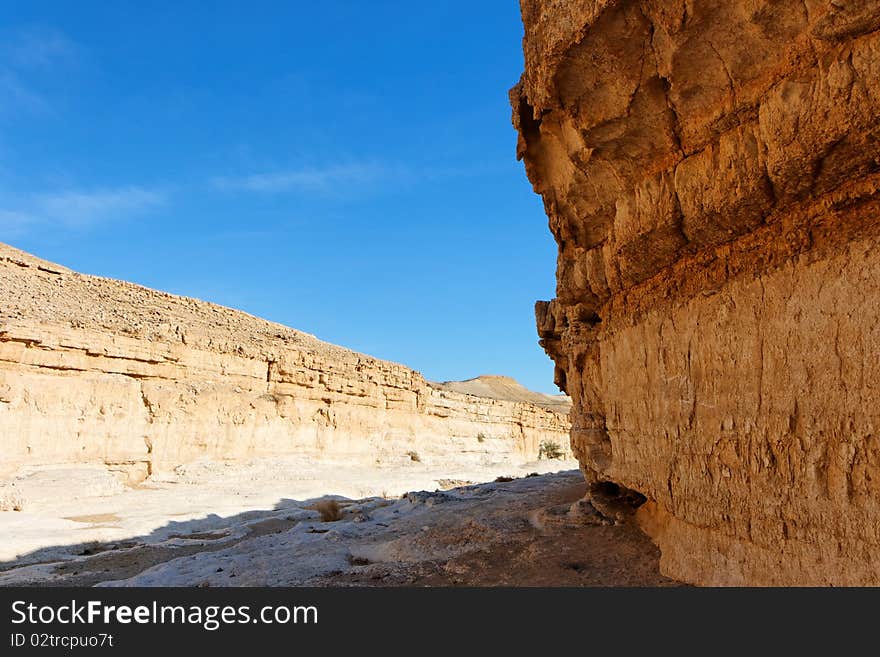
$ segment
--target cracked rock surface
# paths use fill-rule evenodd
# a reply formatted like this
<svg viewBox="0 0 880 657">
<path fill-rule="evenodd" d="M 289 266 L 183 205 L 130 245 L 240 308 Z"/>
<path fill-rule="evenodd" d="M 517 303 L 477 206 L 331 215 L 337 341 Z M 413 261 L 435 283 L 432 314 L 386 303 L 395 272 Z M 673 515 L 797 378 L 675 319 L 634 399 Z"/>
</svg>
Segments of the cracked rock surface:
<svg viewBox="0 0 880 657">
<path fill-rule="evenodd" d="M 880 584 L 880 443 L 877 439 L 880 377 L 880 93 L 880 3 L 875 0 L 523 0 L 525 72 L 511 94 L 519 155 L 536 192 L 542 195 L 558 250 L 556 299 L 535 305 L 541 343 L 556 363 L 556 382 L 573 398 L 572 446 L 591 487 L 609 482 L 646 499 L 637 516 L 662 550 L 661 569 L 671 577 L 700 584 Z"/>
</svg>

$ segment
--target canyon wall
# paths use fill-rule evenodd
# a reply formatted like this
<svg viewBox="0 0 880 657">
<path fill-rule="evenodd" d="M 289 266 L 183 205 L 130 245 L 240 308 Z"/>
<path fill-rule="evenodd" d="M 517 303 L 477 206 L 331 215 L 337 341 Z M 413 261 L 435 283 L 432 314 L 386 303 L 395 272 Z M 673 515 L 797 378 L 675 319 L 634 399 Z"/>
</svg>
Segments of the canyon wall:
<svg viewBox="0 0 880 657">
<path fill-rule="evenodd" d="M 511 93 L 519 156 L 537 193 L 541 193 L 558 249 L 556 299 L 535 305 L 540 343 L 556 363 L 556 383 L 573 397 L 572 446 L 595 495 L 642 502 L 636 517 L 661 548 L 661 571 L 674 578 L 700 584 L 880 584 L 880 159 L 880 3 L 876 0 L 523 0 L 525 74 Z"/>
<path fill-rule="evenodd" d="M 529 402 L 459 393 L 430 382 L 411 369 L 322 342 L 312 336 L 217 305 L 154 291 L 132 284 L 79 274 L 0 244 L 0 479 L 26 467 L 70 463 L 104 463 L 132 482 L 199 458 L 235 459 L 286 454 L 342 457 L 374 463 L 418 458 L 428 463 L 434 458 L 458 465 L 511 458 L 534 460 L 543 441 L 555 441 L 568 450 L 568 410 L 565 399 L 537 394 Z"/>
</svg>

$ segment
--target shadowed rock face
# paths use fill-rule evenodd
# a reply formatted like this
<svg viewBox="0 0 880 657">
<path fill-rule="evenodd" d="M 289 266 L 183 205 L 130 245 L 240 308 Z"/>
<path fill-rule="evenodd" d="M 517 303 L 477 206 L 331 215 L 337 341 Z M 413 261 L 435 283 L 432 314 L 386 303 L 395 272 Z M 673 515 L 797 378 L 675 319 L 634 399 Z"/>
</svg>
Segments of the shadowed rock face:
<svg viewBox="0 0 880 657">
<path fill-rule="evenodd" d="M 690 582 L 709 584 L 879 584 L 880 575 L 880 251 L 880 2 L 809 0 L 523 0 L 525 73 L 511 93 L 519 156 L 544 203 L 558 247 L 557 299 L 535 305 L 540 342 L 556 363 L 556 383 L 573 397 L 572 446 L 590 483 L 612 482 L 628 498 L 648 498 L 637 515 L 661 548 L 663 573 Z"/>
</svg>

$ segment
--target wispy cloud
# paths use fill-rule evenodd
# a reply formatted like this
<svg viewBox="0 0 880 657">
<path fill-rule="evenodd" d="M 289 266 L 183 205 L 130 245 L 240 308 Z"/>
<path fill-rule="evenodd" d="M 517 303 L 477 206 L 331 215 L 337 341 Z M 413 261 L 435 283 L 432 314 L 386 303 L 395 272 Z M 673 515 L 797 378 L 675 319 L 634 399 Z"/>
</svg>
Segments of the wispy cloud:
<svg viewBox="0 0 880 657">
<path fill-rule="evenodd" d="M 79 51 L 76 45 L 61 32 L 53 28 L 39 27 L 0 30 L 0 111 L 7 115 L 15 112 L 44 113 L 51 109 L 51 104 L 39 87 L 45 87 L 57 75 L 57 71 L 66 69 L 78 59 Z"/>
<path fill-rule="evenodd" d="M 13 110 L 23 110 L 29 113 L 38 112 L 46 112 L 49 108 L 49 103 L 43 96 L 25 85 L 17 74 L 12 71 L 0 68 L 0 110 L 7 114 Z"/>
<path fill-rule="evenodd" d="M 160 205 L 165 202 L 165 195 L 160 192 L 139 187 L 130 186 L 116 189 L 89 191 L 68 191 L 41 196 L 37 200 L 37 207 L 42 210 L 42 214 L 55 223 L 59 223 L 69 227 L 83 227 L 119 216 L 124 216 Z"/>
<path fill-rule="evenodd" d="M 404 186 L 462 178 L 471 179 L 494 175 L 505 171 L 509 165 L 505 162 L 476 162 L 456 163 L 427 161 L 391 163 L 378 160 L 370 160 L 320 167 L 306 167 L 233 176 L 215 177 L 210 182 L 215 189 L 226 191 L 244 191 L 257 193 L 314 192 L 350 192 L 356 189 L 393 187 L 398 189 Z"/>
<path fill-rule="evenodd" d="M 34 229 L 48 227 L 71 229 L 84 229 L 107 221 L 124 220 L 164 204 L 168 198 L 164 192 L 140 187 L 128 186 L 114 189 L 88 190 L 71 190 L 30 196 L 5 201 L 12 208 L 0 208 L 0 235 L 19 235 Z"/>
<path fill-rule="evenodd" d="M 331 166 L 322 168 L 312 167 L 247 175 L 235 177 L 217 177 L 212 180 L 213 187 L 224 190 L 238 190 L 256 192 L 315 191 L 328 191 L 347 186 L 375 183 L 389 174 L 388 168 L 377 162 L 366 162 Z"/>
<path fill-rule="evenodd" d="M 61 62 L 69 63 L 77 57 L 79 50 L 75 43 L 58 30 L 50 27 L 30 27 L 2 33 L 3 44 L 0 48 L 0 53 L 4 62 L 8 66 L 20 69 L 47 69 Z"/>
<path fill-rule="evenodd" d="M 0 236 L 11 237 L 15 237 L 27 232 L 27 230 L 34 222 L 33 216 L 23 212 L 4 210 L 0 209 Z"/>
</svg>

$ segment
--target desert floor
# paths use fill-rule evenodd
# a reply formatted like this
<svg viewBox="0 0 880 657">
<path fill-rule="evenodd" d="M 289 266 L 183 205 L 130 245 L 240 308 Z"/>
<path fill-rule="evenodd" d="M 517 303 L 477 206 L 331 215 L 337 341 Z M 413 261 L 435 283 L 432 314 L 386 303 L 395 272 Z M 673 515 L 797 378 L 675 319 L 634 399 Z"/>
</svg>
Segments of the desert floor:
<svg viewBox="0 0 880 657">
<path fill-rule="evenodd" d="M 44 468 L 19 476 L 14 485 L 23 510 L 0 512 L 0 585 L 219 586 L 278 585 L 515 585 L 548 586 L 676 584 L 658 574 L 658 550 L 632 524 L 608 524 L 586 504 L 579 503 L 585 492 L 584 480 L 571 461 L 493 464 L 473 471 L 450 471 L 416 462 L 384 466 L 285 458 L 238 463 L 206 462 L 187 465 L 129 488 L 103 468 L 78 466 Z"/>
</svg>

